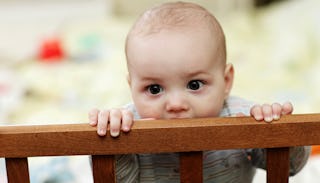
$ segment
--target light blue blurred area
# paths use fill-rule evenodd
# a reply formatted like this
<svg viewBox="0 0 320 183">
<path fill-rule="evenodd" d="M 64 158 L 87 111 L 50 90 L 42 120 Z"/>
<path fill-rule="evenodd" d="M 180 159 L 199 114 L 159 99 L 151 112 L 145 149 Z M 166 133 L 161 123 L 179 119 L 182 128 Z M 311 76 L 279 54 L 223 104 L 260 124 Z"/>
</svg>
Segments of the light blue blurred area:
<svg viewBox="0 0 320 183">
<path fill-rule="evenodd" d="M 90 163 L 89 162 L 89 158 L 86 156 L 68 156 L 64 157 L 47 157 L 33 158 L 29 158 L 30 166 L 30 178 L 31 182 L 38 183 L 88 183 L 93 182 Z"/>
<path fill-rule="evenodd" d="M 44 164 L 40 164 L 39 162 L 43 162 L 39 159 L 38 161 L 38 165 L 34 166 L 30 166 L 30 176 L 31 182 L 38 182 L 53 183 L 57 183 L 62 182 L 69 183 L 74 182 L 75 177 L 70 170 L 70 158 L 66 157 L 58 157 L 54 158 L 46 158 L 46 160 Z"/>
<path fill-rule="evenodd" d="M 0 1 L 0 125 L 17 124 L 87 123 L 87 111 L 94 107 L 102 108 L 119 107 L 130 101 L 130 93 L 127 86 L 124 47 L 125 36 L 135 19 L 145 8 L 163 1 L 155 0 L 144 0 L 131 4 L 127 1 L 122 0 L 64 1 Z M 259 103 L 266 103 L 291 101 L 295 108 L 294 113 L 309 113 L 320 112 L 320 17 L 320 0 L 290 0 L 278 2 L 264 8 L 254 9 L 250 0 L 218 0 L 212 1 L 194 0 L 207 8 L 215 14 L 222 25 L 226 35 L 228 55 L 228 61 L 235 65 L 235 79 L 232 94 L 240 96 Z M 71 183 L 88 183 L 92 182 L 91 172 L 88 157 L 84 156 L 52 157 L 30 158 L 30 174 L 32 183 L 50 183 L 54 182 Z M 60 38 L 66 56 L 61 60 L 51 63 L 44 62 L 38 59 L 39 45 L 46 38 Z M 289 180 L 293 183 L 317 183 L 320 177 L 319 156 L 313 156 L 301 173 Z M 258 171 L 254 183 L 264 183 L 264 171 Z M 5 176 L 4 160 L 0 158 L 0 183 Z"/>
<path fill-rule="evenodd" d="M 7 183 L 6 174 L 5 163 L 5 159 L 4 158 L 0 158 L 0 182 Z"/>
</svg>

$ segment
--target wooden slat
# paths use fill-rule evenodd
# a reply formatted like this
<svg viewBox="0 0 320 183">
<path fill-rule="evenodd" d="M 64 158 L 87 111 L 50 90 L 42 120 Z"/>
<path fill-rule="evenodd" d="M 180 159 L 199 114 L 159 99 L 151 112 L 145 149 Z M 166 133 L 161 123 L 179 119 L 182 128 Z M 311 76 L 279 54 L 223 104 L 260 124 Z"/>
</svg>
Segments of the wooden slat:
<svg viewBox="0 0 320 183">
<path fill-rule="evenodd" d="M 280 120 L 271 123 L 259 122 L 250 117 L 224 118 L 209 118 L 164 120 L 136 121 L 130 133 L 121 133 L 120 137 L 116 138 L 111 138 L 109 134 L 105 137 L 99 137 L 96 133 L 96 129 L 85 124 L 22 126 L 4 126 L 0 127 L 0 157 L 20 157 L 60 155 L 91 155 L 112 154 L 143 153 L 174 152 L 200 151 L 214 149 L 252 148 L 282 147 L 320 144 L 320 114 L 304 114 L 302 115 L 291 115 L 283 116 Z M 174 138 L 176 143 L 170 143 Z"/>
<path fill-rule="evenodd" d="M 105 182 L 112 183 L 116 183 L 115 170 L 115 163 L 114 156 L 112 155 L 96 155 L 92 156 L 92 167 L 94 183 L 107 183 Z"/>
<path fill-rule="evenodd" d="M 289 147 L 284 147 L 282 148 L 268 148 L 267 151 L 267 183 L 288 183 L 289 179 Z"/>
<path fill-rule="evenodd" d="M 30 183 L 29 177 L 29 173 L 28 164 L 27 158 L 7 158 L 5 159 L 6 163 L 7 175 L 8 183 Z"/>
<path fill-rule="evenodd" d="M 202 151 L 198 151 L 196 152 L 184 152 L 180 153 L 180 182 L 183 183 L 192 183 L 199 182 L 199 183 L 203 182 L 203 155 Z"/>
</svg>

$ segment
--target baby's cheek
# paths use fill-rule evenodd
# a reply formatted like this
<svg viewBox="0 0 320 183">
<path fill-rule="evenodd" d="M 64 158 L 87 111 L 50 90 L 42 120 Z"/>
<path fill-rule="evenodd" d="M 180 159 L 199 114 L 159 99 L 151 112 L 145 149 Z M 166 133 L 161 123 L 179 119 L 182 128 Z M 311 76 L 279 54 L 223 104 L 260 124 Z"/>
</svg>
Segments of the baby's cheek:
<svg viewBox="0 0 320 183">
<path fill-rule="evenodd" d="M 141 118 L 150 118 L 161 119 L 161 113 L 162 115 L 161 110 L 154 108 L 150 106 L 139 106 L 141 107 L 137 107 L 137 110 Z"/>
<path fill-rule="evenodd" d="M 222 106 L 218 105 L 212 105 L 209 104 L 203 107 L 204 108 L 200 108 L 196 109 L 198 110 L 197 114 L 198 113 L 197 117 L 218 117 L 220 113 L 221 109 L 222 111 Z"/>
<path fill-rule="evenodd" d="M 162 119 L 162 115 L 152 112 L 146 112 L 140 115 L 142 119 L 143 118 L 149 118 L 158 119 Z"/>
</svg>

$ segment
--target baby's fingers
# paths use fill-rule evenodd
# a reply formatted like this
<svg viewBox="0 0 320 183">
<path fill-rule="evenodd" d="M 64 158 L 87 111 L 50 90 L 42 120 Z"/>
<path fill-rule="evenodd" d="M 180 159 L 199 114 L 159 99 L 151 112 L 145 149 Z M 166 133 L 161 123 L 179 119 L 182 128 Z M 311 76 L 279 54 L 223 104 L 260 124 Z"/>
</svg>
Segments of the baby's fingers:
<svg viewBox="0 0 320 183">
<path fill-rule="evenodd" d="M 288 114 L 292 114 L 293 110 L 293 105 L 289 102 L 285 102 L 282 106 L 282 114 L 284 115 Z"/>
<path fill-rule="evenodd" d="M 282 106 L 278 103 L 273 103 L 271 107 L 272 107 L 272 111 L 273 119 L 275 120 L 279 120 L 282 113 Z"/>
<path fill-rule="evenodd" d="M 89 125 L 94 126 L 96 126 L 98 122 L 98 118 L 99 110 L 95 108 L 91 110 L 90 110 L 88 114 L 89 124 Z"/>
<path fill-rule="evenodd" d="M 267 122 L 271 122 L 273 119 L 273 110 L 271 106 L 272 105 L 267 104 L 263 104 L 262 107 L 262 112 L 264 117 L 264 121 Z"/>
<path fill-rule="evenodd" d="M 111 109 L 110 112 L 110 118 L 109 116 L 110 122 L 110 134 L 112 137 L 116 137 L 119 136 L 120 132 L 121 123 L 122 115 L 120 110 L 118 109 Z"/>
<path fill-rule="evenodd" d="M 131 128 L 133 124 L 133 116 L 132 112 L 129 111 L 124 109 L 124 110 L 121 111 L 122 115 L 122 127 L 121 127 L 124 132 L 126 132 L 130 131 Z"/>
<path fill-rule="evenodd" d="M 264 118 L 261 106 L 259 105 L 254 105 L 251 109 L 250 111 L 250 115 L 256 119 L 254 120 L 261 121 L 264 119 Z"/>
<path fill-rule="evenodd" d="M 272 105 L 264 104 L 262 106 L 260 105 L 255 105 L 251 108 L 250 112 L 251 116 L 253 116 L 257 121 L 261 121 L 263 120 L 267 122 L 271 122 L 273 119 L 273 110 L 271 106 Z"/>
<path fill-rule="evenodd" d="M 99 113 L 98 118 L 97 131 L 98 135 L 103 136 L 105 136 L 107 131 L 107 127 L 110 113 L 109 110 L 103 110 Z"/>
</svg>

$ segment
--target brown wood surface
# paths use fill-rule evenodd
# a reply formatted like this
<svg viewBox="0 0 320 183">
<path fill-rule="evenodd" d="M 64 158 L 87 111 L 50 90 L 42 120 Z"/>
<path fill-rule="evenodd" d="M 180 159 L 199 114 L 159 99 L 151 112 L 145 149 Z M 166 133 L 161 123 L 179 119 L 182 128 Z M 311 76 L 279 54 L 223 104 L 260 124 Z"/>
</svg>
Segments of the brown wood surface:
<svg viewBox="0 0 320 183">
<path fill-rule="evenodd" d="M 184 152 L 180 153 L 180 182 L 183 183 L 190 183 L 203 182 L 203 153 L 202 151 L 198 151 L 196 152 Z"/>
<path fill-rule="evenodd" d="M 91 127 L 87 124 L 47 125 L 23 126 L 0 126 L 0 157 L 17 157 L 75 155 L 98 155 L 136 153 L 178 152 L 199 151 L 214 149 L 252 148 L 283 147 L 305 145 L 313 145 L 320 144 L 320 114 L 304 114 L 302 115 L 291 115 L 283 116 L 280 120 L 271 123 L 259 122 L 250 117 L 224 118 L 209 118 L 165 120 L 141 121 L 136 121 L 130 133 L 123 133 L 117 138 L 113 138 L 108 135 L 105 137 L 99 137 L 96 133 L 96 128 Z M 175 143 L 171 143 L 173 138 Z"/>
<path fill-rule="evenodd" d="M 7 175 L 8 183 L 30 183 L 29 177 L 29 173 L 28 164 L 27 158 L 7 158 L 5 159 L 6 163 Z"/>
<path fill-rule="evenodd" d="M 267 183 L 288 183 L 289 179 L 289 147 L 284 147 L 282 148 L 268 148 L 267 151 Z"/>
<path fill-rule="evenodd" d="M 116 183 L 115 168 L 115 160 L 113 155 L 93 155 L 92 158 L 92 167 L 94 183 L 104 183 L 108 182 L 109 183 Z"/>
</svg>

